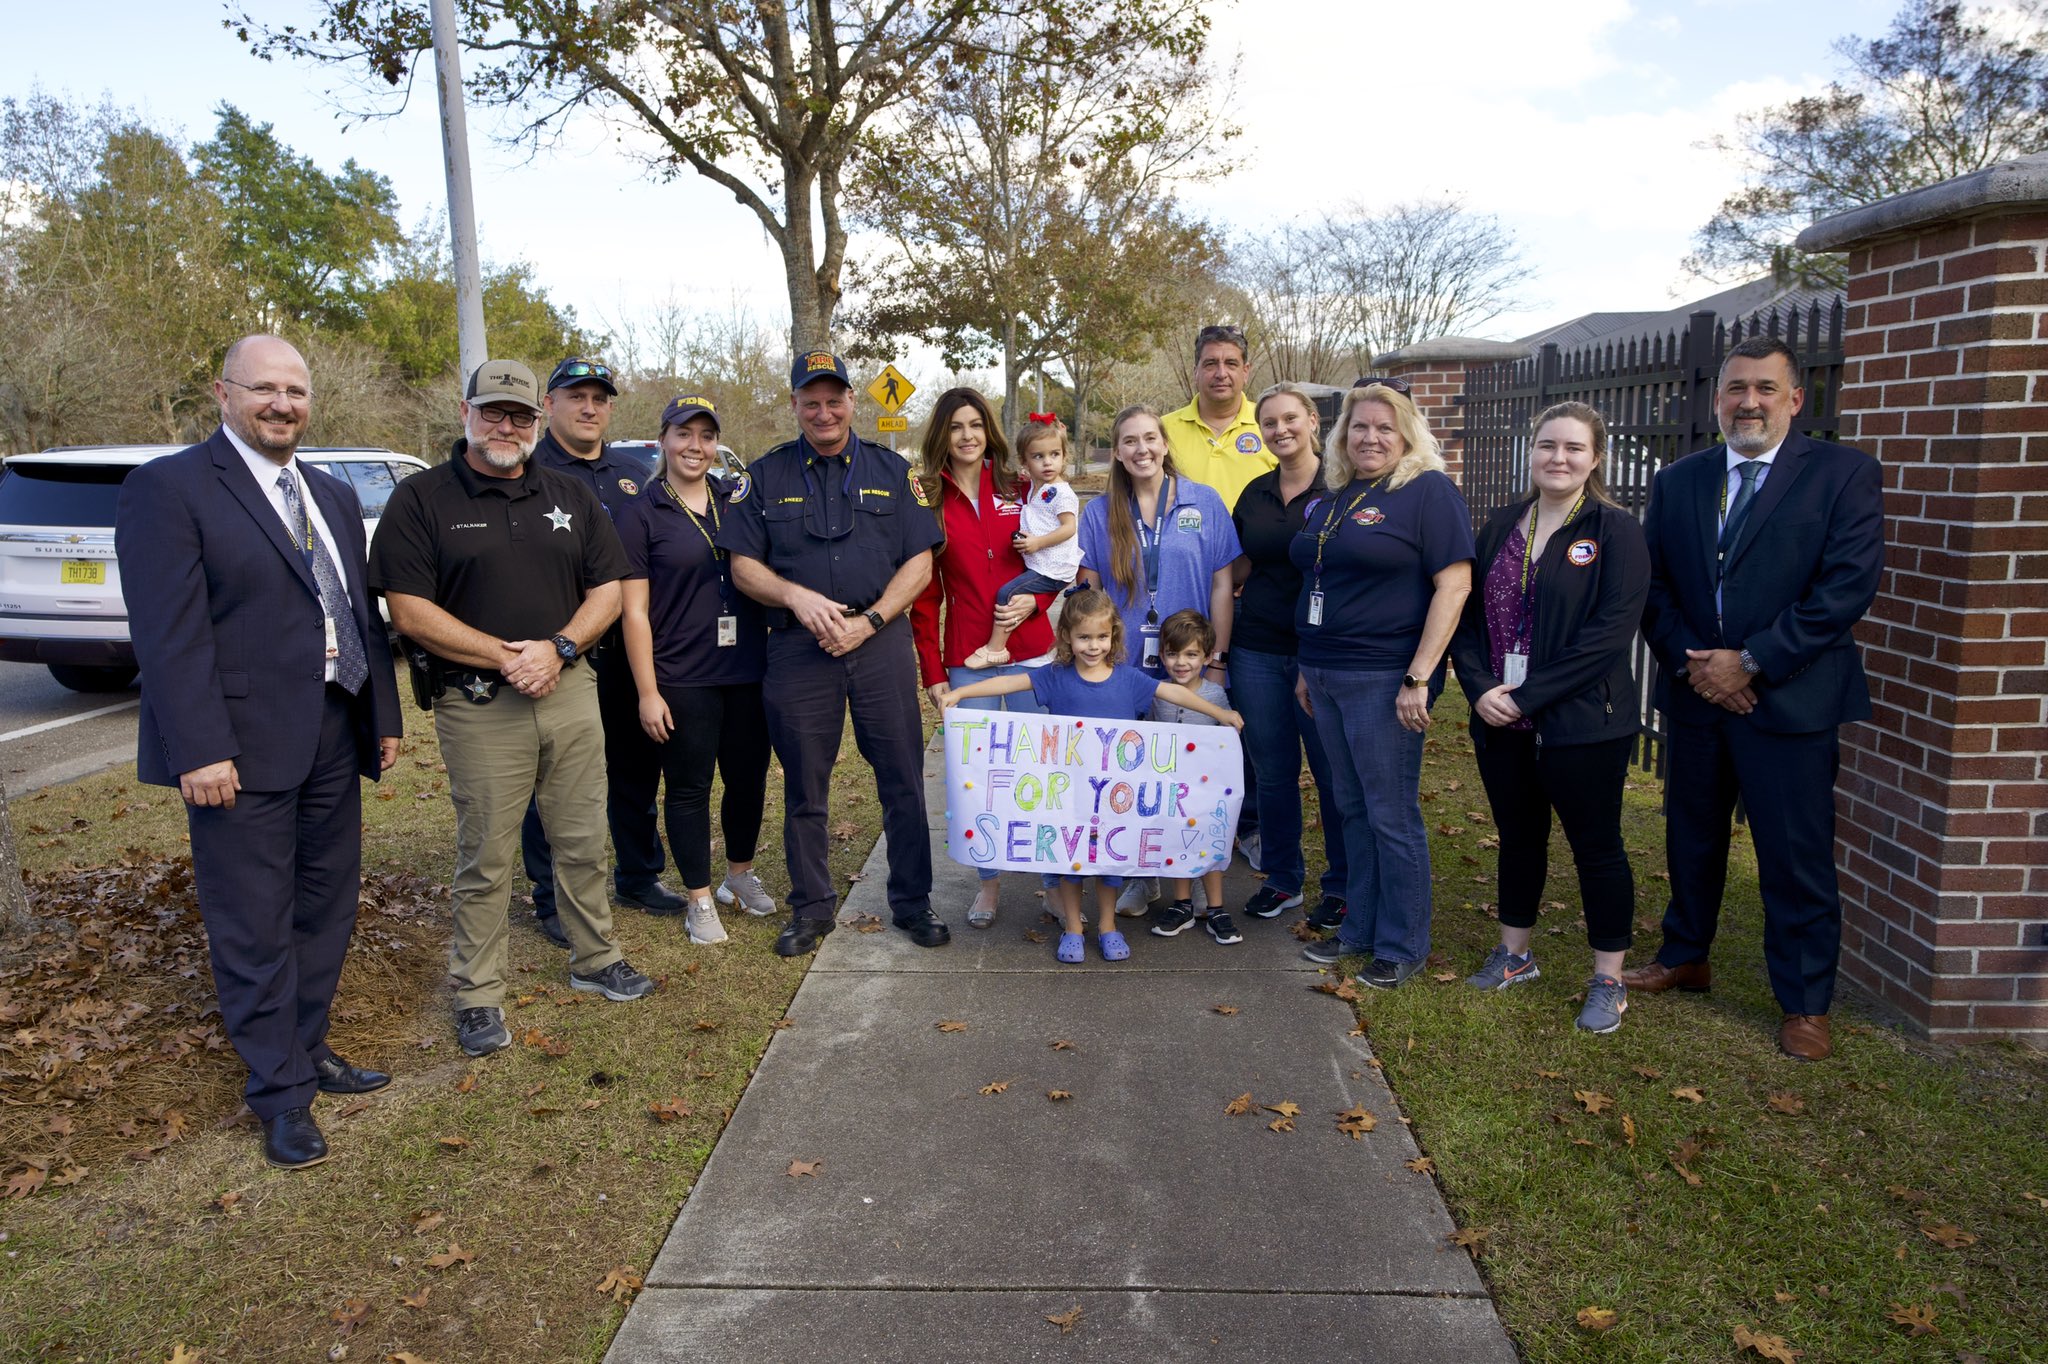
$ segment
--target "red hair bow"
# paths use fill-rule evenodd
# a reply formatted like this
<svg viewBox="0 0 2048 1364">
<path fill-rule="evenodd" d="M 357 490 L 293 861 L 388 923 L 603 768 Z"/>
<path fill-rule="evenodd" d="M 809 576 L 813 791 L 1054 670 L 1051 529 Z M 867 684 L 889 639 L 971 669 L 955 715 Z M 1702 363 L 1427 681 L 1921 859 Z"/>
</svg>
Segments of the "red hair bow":
<svg viewBox="0 0 2048 1364">
<path fill-rule="evenodd" d="M 1032 423 L 1044 424 L 1050 426 L 1057 425 L 1059 420 L 1057 414 L 1032 412 L 1028 414 L 1027 420 Z"/>
</svg>

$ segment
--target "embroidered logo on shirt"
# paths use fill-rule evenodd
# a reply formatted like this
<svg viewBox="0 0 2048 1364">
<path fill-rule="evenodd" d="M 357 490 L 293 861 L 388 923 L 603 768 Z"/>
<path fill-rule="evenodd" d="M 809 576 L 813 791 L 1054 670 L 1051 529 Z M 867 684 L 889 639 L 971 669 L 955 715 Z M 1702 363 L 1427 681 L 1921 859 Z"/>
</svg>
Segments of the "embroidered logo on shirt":
<svg viewBox="0 0 2048 1364">
<path fill-rule="evenodd" d="M 563 511 L 556 504 L 549 513 L 544 514 L 544 518 L 549 522 L 553 530 L 566 531 L 571 531 L 572 514 Z"/>
<path fill-rule="evenodd" d="M 1377 506 L 1368 506 L 1353 514 L 1351 518 L 1356 524 L 1370 527 L 1381 523 L 1386 519 L 1384 514 Z"/>
<path fill-rule="evenodd" d="M 743 473 L 735 475 L 731 490 L 727 497 L 730 504 L 737 504 L 744 501 L 748 496 L 752 486 L 750 475 Z"/>
<path fill-rule="evenodd" d="M 1183 508 L 1177 513 L 1175 522 L 1177 530 L 1192 532 L 1200 532 L 1202 528 L 1202 512 L 1197 508 Z"/>
<path fill-rule="evenodd" d="M 1236 448 L 1241 453 L 1257 453 L 1263 448 L 1259 434 L 1248 432 L 1238 435 L 1236 442 Z"/>
<path fill-rule="evenodd" d="M 617 480 L 617 487 L 628 496 L 637 495 L 639 488 L 636 482 L 630 478 L 622 477 Z"/>
<path fill-rule="evenodd" d="M 1582 539 L 1571 543 L 1566 552 L 1566 558 L 1573 565 L 1583 567 L 1592 564 L 1598 556 L 1598 546 L 1592 539 Z"/>
<path fill-rule="evenodd" d="M 932 502 L 919 474 L 914 471 L 907 475 L 910 492 L 919 506 L 928 508 L 932 506 Z"/>
</svg>

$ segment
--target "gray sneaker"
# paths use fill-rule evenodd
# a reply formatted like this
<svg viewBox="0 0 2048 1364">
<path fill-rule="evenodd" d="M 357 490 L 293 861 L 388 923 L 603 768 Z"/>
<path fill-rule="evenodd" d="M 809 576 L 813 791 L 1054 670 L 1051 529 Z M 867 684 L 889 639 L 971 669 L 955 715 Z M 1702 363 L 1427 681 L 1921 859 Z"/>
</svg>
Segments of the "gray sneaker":
<svg viewBox="0 0 2048 1364">
<path fill-rule="evenodd" d="M 707 898 L 693 901 L 686 913 L 685 927 L 689 941 L 696 945 L 709 945 L 728 941 L 728 935 L 721 922 L 713 901 Z"/>
<path fill-rule="evenodd" d="M 1615 977 L 1596 973 L 1591 979 L 1586 989 L 1585 1001 L 1576 1021 L 1576 1028 L 1598 1034 L 1609 1034 L 1617 1030 L 1628 1007 L 1626 987 Z"/>
<path fill-rule="evenodd" d="M 1537 979 L 1541 974 L 1533 958 L 1533 951 L 1520 957 L 1513 954 L 1503 945 L 1496 945 L 1486 958 L 1479 971 L 1467 978 L 1466 984 L 1474 988 L 1491 991 L 1502 990 Z"/>
<path fill-rule="evenodd" d="M 1159 886 L 1156 879 L 1146 878 L 1130 878 L 1125 884 L 1116 903 L 1115 910 L 1117 915 L 1125 917 L 1145 917 L 1149 912 L 1150 901 L 1159 895 Z"/>
<path fill-rule="evenodd" d="M 483 1056 L 512 1045 L 513 1038 L 504 1023 L 502 1009 L 493 1005 L 459 1009 L 456 1014 L 457 1040 L 464 1052 L 471 1056 Z"/>
<path fill-rule="evenodd" d="M 622 958 L 590 976 L 570 971 L 570 983 L 575 990 L 600 993 L 605 999 L 615 1002 L 625 1002 L 640 999 L 651 993 L 655 988 L 652 980 L 635 970 Z"/>
<path fill-rule="evenodd" d="M 730 905 L 738 904 L 749 914 L 756 917 L 765 917 L 776 913 L 776 903 L 752 869 L 744 872 L 729 872 L 715 893 L 718 904 Z"/>
</svg>

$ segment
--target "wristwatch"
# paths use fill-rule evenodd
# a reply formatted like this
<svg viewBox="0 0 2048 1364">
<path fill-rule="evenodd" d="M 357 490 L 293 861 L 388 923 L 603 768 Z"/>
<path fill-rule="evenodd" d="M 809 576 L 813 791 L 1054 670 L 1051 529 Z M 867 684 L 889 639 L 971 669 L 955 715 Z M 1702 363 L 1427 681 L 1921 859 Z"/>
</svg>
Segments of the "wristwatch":
<svg viewBox="0 0 2048 1364">
<path fill-rule="evenodd" d="M 578 646 L 571 638 L 562 634 L 551 636 L 551 641 L 565 668 L 572 665 L 577 661 L 579 654 Z"/>
<path fill-rule="evenodd" d="M 1411 674 L 1404 674 L 1401 685 L 1405 688 L 1424 688 L 1427 684 L 1427 679 L 1418 678 Z"/>
<path fill-rule="evenodd" d="M 877 635 L 883 630 L 885 623 L 884 618 L 876 611 L 870 608 L 862 613 Z"/>
<path fill-rule="evenodd" d="M 1754 675 L 1760 671 L 1760 665 L 1747 649 L 1741 649 L 1738 656 L 1740 665 L 1745 674 Z"/>
</svg>

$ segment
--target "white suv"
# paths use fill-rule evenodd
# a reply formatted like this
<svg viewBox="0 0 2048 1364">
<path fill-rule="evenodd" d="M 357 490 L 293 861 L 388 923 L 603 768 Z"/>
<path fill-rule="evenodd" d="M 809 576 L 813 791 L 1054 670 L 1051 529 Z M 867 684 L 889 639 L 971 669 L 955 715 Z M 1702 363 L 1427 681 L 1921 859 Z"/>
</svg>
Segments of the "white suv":
<svg viewBox="0 0 2048 1364">
<path fill-rule="evenodd" d="M 114 522 L 120 483 L 140 463 L 186 448 L 178 445 L 62 447 L 8 458 L 0 472 L 0 660 L 45 664 L 59 684 L 84 692 L 121 690 L 133 682 L 136 668 L 114 546 Z M 298 452 L 304 461 L 352 485 L 362 505 L 366 533 L 373 532 L 395 484 L 428 465 L 409 455 L 376 448 L 304 447 Z"/>
</svg>

